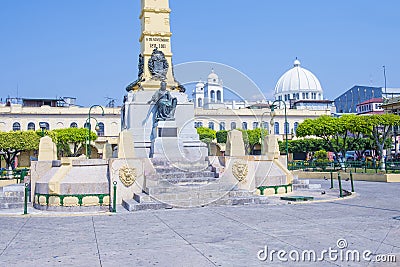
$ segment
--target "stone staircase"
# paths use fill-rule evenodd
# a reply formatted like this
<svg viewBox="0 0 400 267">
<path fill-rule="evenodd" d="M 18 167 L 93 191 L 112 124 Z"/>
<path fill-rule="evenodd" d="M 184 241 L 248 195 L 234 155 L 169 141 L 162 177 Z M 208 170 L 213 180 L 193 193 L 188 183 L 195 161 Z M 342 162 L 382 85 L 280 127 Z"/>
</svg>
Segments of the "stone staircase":
<svg viewBox="0 0 400 267">
<path fill-rule="evenodd" d="M 23 209 L 24 205 L 24 184 L 13 184 L 15 185 L 10 185 L 2 187 L 2 189 L 0 186 L 0 209 Z"/>
<path fill-rule="evenodd" d="M 151 159 L 156 172 L 156 174 L 145 177 L 151 181 L 156 181 L 154 186 L 149 186 L 143 189 L 143 193 L 135 194 L 133 199 L 123 200 L 123 205 L 127 210 L 132 211 L 151 209 L 176 208 L 186 208 L 208 206 L 227 205 L 261 204 L 268 203 L 267 197 L 257 196 L 248 191 L 239 190 L 236 185 L 222 182 L 213 168 L 205 161 L 191 164 L 179 162 L 170 162 L 164 159 Z"/>
</svg>

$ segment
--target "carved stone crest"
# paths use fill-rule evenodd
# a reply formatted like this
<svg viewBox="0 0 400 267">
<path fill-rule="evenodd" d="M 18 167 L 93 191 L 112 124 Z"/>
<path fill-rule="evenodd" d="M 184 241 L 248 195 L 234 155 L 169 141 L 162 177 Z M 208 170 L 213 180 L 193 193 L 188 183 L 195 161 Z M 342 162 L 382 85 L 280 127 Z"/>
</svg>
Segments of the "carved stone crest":
<svg viewBox="0 0 400 267">
<path fill-rule="evenodd" d="M 165 57 L 164 53 L 156 48 L 155 48 L 148 62 L 148 67 L 153 77 L 154 78 L 160 80 L 165 80 L 169 65 Z"/>
<path fill-rule="evenodd" d="M 119 173 L 119 177 L 122 183 L 127 187 L 128 187 L 132 186 L 134 182 L 135 182 L 137 177 L 137 173 L 136 168 L 131 168 L 127 166 L 124 166 L 120 168 Z"/>
<path fill-rule="evenodd" d="M 240 182 L 244 182 L 246 177 L 247 177 L 248 171 L 248 163 L 242 160 L 239 160 L 234 163 L 232 168 L 232 172 L 235 178 Z"/>
</svg>

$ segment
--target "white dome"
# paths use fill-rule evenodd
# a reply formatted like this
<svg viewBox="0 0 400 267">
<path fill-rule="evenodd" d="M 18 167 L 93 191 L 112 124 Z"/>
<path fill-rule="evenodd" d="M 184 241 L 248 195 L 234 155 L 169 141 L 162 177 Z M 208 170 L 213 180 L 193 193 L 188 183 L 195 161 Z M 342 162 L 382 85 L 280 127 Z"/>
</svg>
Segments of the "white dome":
<svg viewBox="0 0 400 267">
<path fill-rule="evenodd" d="M 211 70 L 213 71 L 209 74 L 208 78 L 208 82 L 211 83 L 217 83 L 219 82 L 219 78 L 218 76 L 214 71 L 214 69 Z"/>
<path fill-rule="evenodd" d="M 278 81 L 275 88 L 275 99 L 278 99 L 280 95 L 282 100 L 284 95 L 289 95 L 290 99 L 294 99 L 294 94 L 300 94 L 300 96 L 297 96 L 297 99 L 308 99 L 323 100 L 323 90 L 319 81 L 315 75 L 311 72 L 301 67 L 300 61 L 296 59 L 294 62 L 294 67 L 285 73 Z M 315 98 L 313 98 L 308 94 L 315 94 Z M 302 96 L 304 92 L 304 97 Z"/>
<path fill-rule="evenodd" d="M 201 81 L 199 81 L 196 85 L 196 91 L 203 91 L 205 84 Z"/>
</svg>

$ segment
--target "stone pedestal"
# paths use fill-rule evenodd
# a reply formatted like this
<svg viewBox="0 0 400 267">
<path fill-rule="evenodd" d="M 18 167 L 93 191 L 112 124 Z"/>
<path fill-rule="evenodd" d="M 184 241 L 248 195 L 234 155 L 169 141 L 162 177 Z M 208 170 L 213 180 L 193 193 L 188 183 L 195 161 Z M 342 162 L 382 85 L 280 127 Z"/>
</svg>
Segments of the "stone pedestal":
<svg viewBox="0 0 400 267">
<path fill-rule="evenodd" d="M 242 132 L 238 130 L 233 130 L 228 133 L 226 147 L 225 155 L 228 156 L 240 156 L 238 157 L 245 156 L 244 140 L 243 142 Z"/>
<path fill-rule="evenodd" d="M 55 144 L 49 136 L 45 136 L 40 139 L 39 147 L 39 151 L 38 160 L 41 161 L 48 161 L 57 160 L 57 149 Z"/>
<path fill-rule="evenodd" d="M 193 103 L 189 101 L 188 96 L 184 93 L 171 91 L 171 96 L 177 98 L 177 104 L 174 121 L 170 121 L 154 123 L 155 110 L 155 106 L 147 103 L 152 97 L 155 91 L 143 90 L 145 91 L 133 91 L 129 92 L 125 99 L 122 115 L 122 126 L 133 136 L 135 153 L 137 158 L 146 158 L 163 154 L 166 149 L 168 149 L 167 157 L 179 158 L 190 161 L 203 160 L 208 154 L 207 145 L 199 141 L 199 136 L 194 126 L 194 107 Z M 164 128 L 161 133 L 161 136 L 159 131 Z"/>
<path fill-rule="evenodd" d="M 277 136 L 275 135 L 268 135 L 266 136 L 265 136 L 263 141 L 262 150 L 261 154 L 266 156 L 268 159 L 269 160 L 278 159 L 280 155 L 278 140 Z"/>
</svg>

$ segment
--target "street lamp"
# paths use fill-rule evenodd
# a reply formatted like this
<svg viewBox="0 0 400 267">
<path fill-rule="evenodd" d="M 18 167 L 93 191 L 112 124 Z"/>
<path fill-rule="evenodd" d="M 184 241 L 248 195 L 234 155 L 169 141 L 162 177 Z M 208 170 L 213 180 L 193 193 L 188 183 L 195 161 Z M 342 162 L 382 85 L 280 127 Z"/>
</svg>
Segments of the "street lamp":
<svg viewBox="0 0 400 267">
<path fill-rule="evenodd" d="M 268 112 L 263 112 L 261 116 L 261 122 L 260 126 L 261 130 L 261 153 L 263 156 L 264 150 L 264 123 L 263 118 L 264 114 L 268 114 Z"/>
<path fill-rule="evenodd" d="M 286 162 L 288 167 L 288 133 L 289 129 L 287 119 L 287 110 L 285 101 L 279 99 L 274 101 L 273 102 L 270 107 L 271 111 L 271 113 L 274 113 L 277 106 L 275 103 L 280 103 L 281 101 L 284 105 L 284 114 L 285 122 L 284 127 L 285 135 L 285 139 L 286 157 Z"/>
<path fill-rule="evenodd" d="M 88 130 L 86 140 L 86 155 L 87 159 L 90 159 L 91 150 L 90 149 L 90 141 L 91 125 L 90 121 L 91 117 L 91 112 L 92 108 L 99 107 L 102 109 L 102 114 L 100 115 L 104 116 L 104 110 L 102 106 L 98 105 L 92 105 L 89 110 L 88 115 L 88 117 L 86 121 L 87 128 Z M 99 129 L 99 125 L 97 121 L 98 120 L 93 117 L 92 118 L 96 120 L 96 128 L 94 129 L 98 130 Z"/>
</svg>

